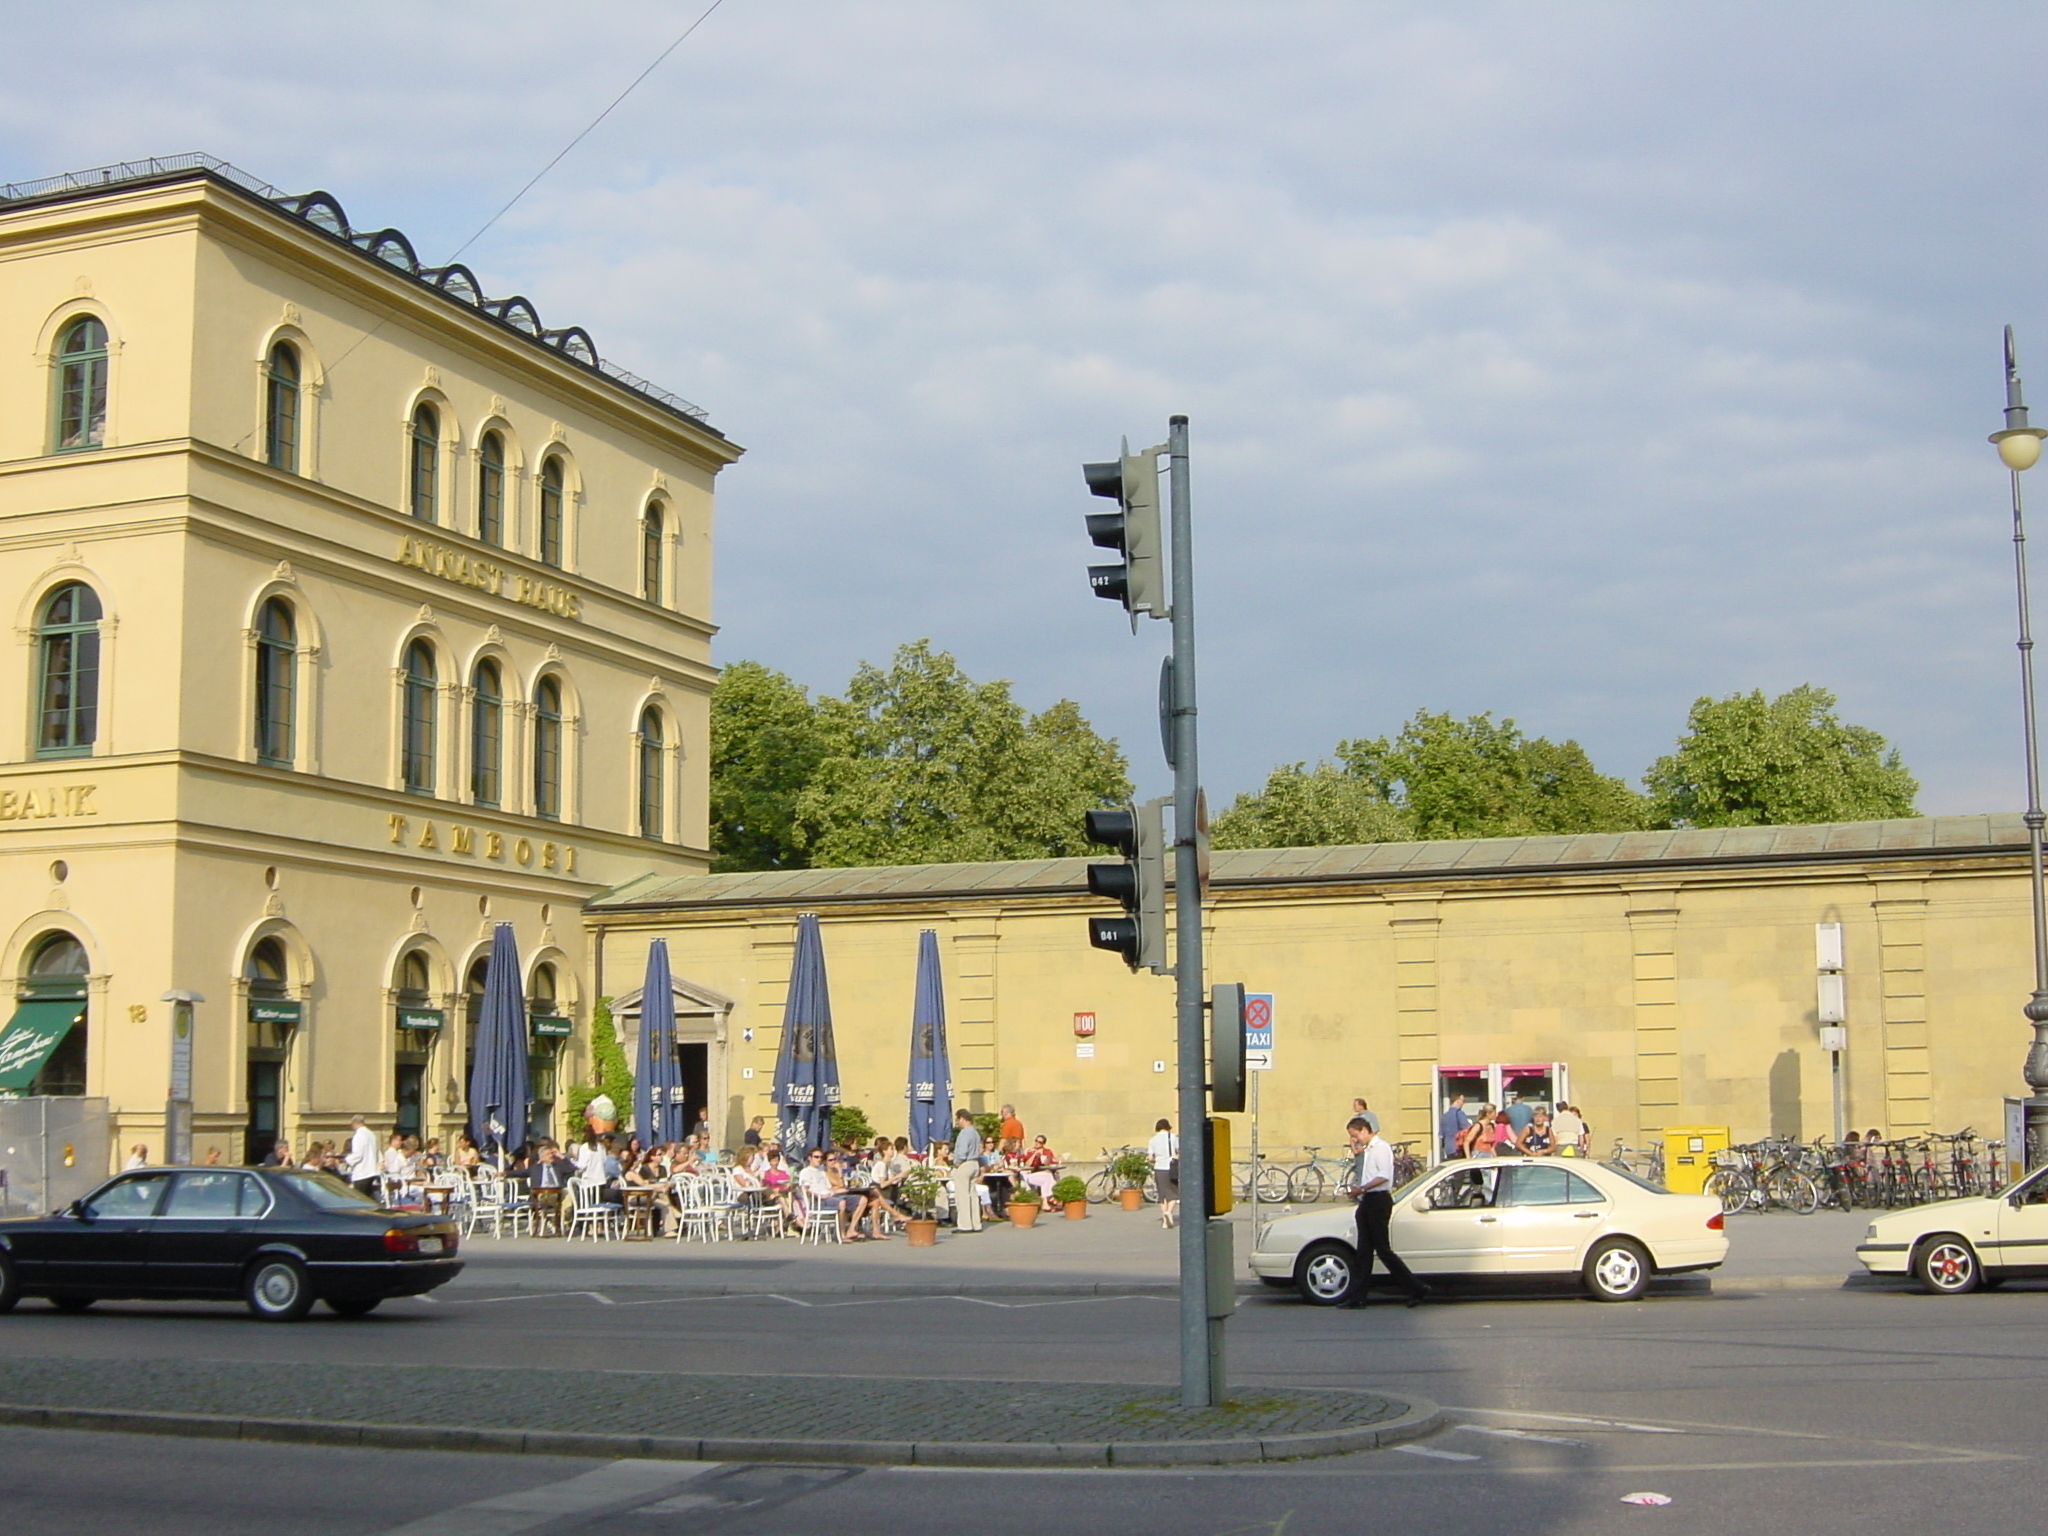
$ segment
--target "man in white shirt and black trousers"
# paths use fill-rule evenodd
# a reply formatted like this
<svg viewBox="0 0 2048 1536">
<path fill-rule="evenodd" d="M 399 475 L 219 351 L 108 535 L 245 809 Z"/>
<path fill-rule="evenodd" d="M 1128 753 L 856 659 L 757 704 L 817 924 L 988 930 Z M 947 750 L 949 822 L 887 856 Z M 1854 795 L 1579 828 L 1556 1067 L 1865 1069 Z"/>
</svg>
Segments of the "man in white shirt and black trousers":
<svg viewBox="0 0 2048 1536">
<path fill-rule="evenodd" d="M 1390 1277 L 1407 1291 L 1407 1306 L 1414 1307 L 1430 1294 L 1430 1288 L 1417 1279 L 1390 1246 L 1389 1235 L 1394 1167 L 1392 1147 L 1378 1137 L 1368 1119 L 1357 1115 L 1346 1125 L 1354 1152 L 1349 1186 L 1356 1197 L 1357 1265 L 1350 1293 L 1342 1305 L 1356 1308 L 1364 1305 L 1375 1258 L 1383 1263 Z"/>
</svg>

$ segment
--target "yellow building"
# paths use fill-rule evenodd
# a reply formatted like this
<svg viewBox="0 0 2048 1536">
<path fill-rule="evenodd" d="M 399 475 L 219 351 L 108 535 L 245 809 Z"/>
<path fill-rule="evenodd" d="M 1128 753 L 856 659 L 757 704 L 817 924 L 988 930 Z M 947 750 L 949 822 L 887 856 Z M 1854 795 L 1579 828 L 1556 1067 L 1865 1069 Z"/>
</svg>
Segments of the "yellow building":
<svg viewBox="0 0 2048 1536">
<path fill-rule="evenodd" d="M 18 642 L 1 680 L 0 820 L 0 967 L 28 1002 L 83 1001 L 82 1018 L 14 1090 L 106 1097 L 118 1139 L 161 1149 L 187 1004 L 194 1152 L 217 1147 L 233 1161 L 270 1140 L 343 1132 L 352 1113 L 445 1138 L 464 1121 L 465 1009 L 493 923 L 514 923 L 534 1003 L 537 1119 L 548 1120 L 561 1078 L 584 1058 L 590 1003 L 582 901 L 650 870 L 672 877 L 705 870 L 712 482 L 739 453 L 695 408 L 603 362 L 581 329 L 547 329 L 525 298 L 488 299 L 464 267 L 426 268 L 397 231 L 359 232 L 327 195 L 286 196 L 216 162 L 186 156 L 0 189 L 0 584 Z"/>
<path fill-rule="evenodd" d="M 1808 826 L 1216 853 L 1206 922 L 1210 975 L 1274 994 L 1274 1062 L 1259 1080 L 1262 1136 L 1268 1143 L 1337 1145 L 1354 1096 L 1366 1096 L 1397 1136 L 1426 1142 L 1444 1093 L 1462 1087 L 1476 1100 L 1510 1089 L 1579 1104 L 1600 1148 L 1656 1140 L 1667 1125 L 1727 1124 L 1739 1141 L 1774 1133 L 1810 1139 L 1831 1130 L 1831 1066 L 1817 1020 L 1816 925 L 1842 924 L 1848 1036 L 1842 1063 L 1848 1125 L 1905 1134 L 1972 1126 L 1989 1138 L 2003 1135 L 2003 1098 L 2026 1092 L 2018 1074 L 2032 1032 L 2019 1011 L 2031 988 L 2025 828 L 2017 814 Z M 902 1128 L 917 930 L 934 927 L 942 940 L 957 1102 L 979 1110 L 1015 1102 L 1029 1128 L 1072 1157 L 1139 1140 L 1176 1107 L 1172 984 L 1086 947 L 1086 918 L 1104 907 L 1085 893 L 1082 859 L 1016 863 L 679 877 L 653 873 L 591 902 L 600 989 L 621 990 L 640 973 L 648 940 L 667 937 L 679 986 L 693 990 L 728 1128 L 773 1110 L 767 1099 L 797 912 L 820 913 L 845 1098 L 891 1132 Z"/>
</svg>

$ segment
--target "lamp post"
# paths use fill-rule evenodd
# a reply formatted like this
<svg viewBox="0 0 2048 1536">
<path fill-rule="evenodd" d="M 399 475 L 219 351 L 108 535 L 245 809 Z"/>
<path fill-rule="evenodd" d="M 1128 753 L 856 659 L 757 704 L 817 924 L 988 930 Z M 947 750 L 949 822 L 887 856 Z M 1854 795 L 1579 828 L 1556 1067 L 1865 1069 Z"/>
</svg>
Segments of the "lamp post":
<svg viewBox="0 0 2048 1536">
<path fill-rule="evenodd" d="M 2019 632 L 2027 788 L 2025 823 L 2028 829 L 2035 990 L 2022 1010 L 2034 1029 L 2022 1074 L 2032 1093 L 2026 1104 L 2025 1166 L 2030 1169 L 2048 1162 L 2048 899 L 2044 899 L 2043 811 L 2041 804 L 2038 734 L 2020 475 L 2039 460 L 2046 431 L 2030 425 L 2018 372 L 2012 327 L 2004 330 L 2006 382 L 2005 428 L 1989 437 L 2010 475 Z"/>
</svg>

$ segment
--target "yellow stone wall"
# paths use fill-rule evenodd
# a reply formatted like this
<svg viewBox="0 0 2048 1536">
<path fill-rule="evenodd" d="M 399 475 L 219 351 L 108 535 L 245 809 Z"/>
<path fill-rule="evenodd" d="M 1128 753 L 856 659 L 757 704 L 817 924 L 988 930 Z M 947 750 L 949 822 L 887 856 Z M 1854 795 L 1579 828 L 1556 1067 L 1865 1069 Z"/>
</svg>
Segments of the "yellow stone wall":
<svg viewBox="0 0 2048 1536">
<path fill-rule="evenodd" d="M 196 991 L 195 1142 L 238 1158 L 246 1116 L 246 959 L 255 942 L 275 933 L 292 957 L 290 989 L 305 1011 L 287 1066 L 285 1130 L 295 1139 L 340 1131 L 357 1111 L 387 1124 L 394 1108 L 394 992 L 400 956 L 420 948 L 454 1024 L 428 1064 L 429 1131 L 449 1132 L 462 1121 L 460 987 L 496 921 L 512 921 L 528 968 L 551 963 L 577 1028 L 562 1078 L 585 1070 L 590 995 L 582 900 L 637 874 L 705 869 L 713 478 L 739 451 L 714 433 L 601 379 L 258 200 L 197 176 L 0 210 L 0 606 L 14 616 L 13 656 L 0 671 L 0 975 L 18 977 L 32 944 L 56 929 L 74 933 L 92 957 L 88 1092 L 112 1100 L 118 1142 L 160 1142 L 170 1056 L 168 990 Z M 103 601 L 100 731 L 88 757 L 39 762 L 33 753 L 38 612 L 48 592 L 65 580 L 86 581 Z M 55 337 L 74 316 L 91 313 L 110 331 L 107 431 L 99 448 L 51 452 Z M 296 755 L 289 769 L 258 764 L 251 724 L 257 611 L 273 595 L 290 602 L 298 620 Z M 439 651 L 437 786 L 432 797 L 403 792 L 398 743 L 402 654 L 420 636 Z M 469 803 L 468 682 L 481 656 L 499 661 L 508 702 L 502 810 Z M 302 446 L 296 473 L 263 463 L 263 360 L 280 337 L 303 352 Z M 529 751 L 533 690 L 543 672 L 560 678 L 567 719 L 561 818 L 534 815 Z M 441 507 L 431 527 L 405 511 L 409 420 L 423 398 L 442 410 Z M 667 716 L 665 836 L 637 835 L 637 730 L 650 702 Z M 476 446 L 487 427 L 504 433 L 509 452 L 505 547 L 476 538 Z M 536 478 L 544 451 L 564 458 L 569 488 L 562 567 L 539 562 Z M 664 591 L 641 595 L 641 517 L 651 498 L 667 510 Z"/>
<path fill-rule="evenodd" d="M 1709 868 L 1520 877 L 1495 871 L 1418 886 L 1219 889 L 1208 908 L 1210 975 L 1275 994 L 1276 1064 L 1260 1081 L 1261 1138 L 1270 1145 L 1337 1144 L 1353 1096 L 1367 1097 L 1399 1137 L 1426 1139 L 1437 1065 L 1562 1062 L 1599 1148 L 1655 1140 L 1666 1125 L 1727 1124 L 1739 1141 L 1779 1132 L 1809 1139 L 1831 1130 L 1829 1067 L 1815 1020 L 1814 924 L 1845 924 L 1849 1044 L 1844 1066 L 1848 1125 L 1902 1134 L 1973 1126 L 1988 1137 L 2002 1135 L 2002 1097 L 2026 1092 L 2018 1076 L 2029 1035 L 2019 1007 L 2031 990 L 2024 858 L 2018 851 L 1965 860 L 1943 857 L 1720 870 Z M 845 1096 L 892 1133 L 902 1128 L 917 930 L 940 932 L 958 1100 L 978 1109 L 1014 1101 L 1029 1128 L 1072 1157 L 1145 1138 L 1157 1118 L 1176 1114 L 1171 981 L 1132 974 L 1085 942 L 1085 918 L 1102 907 L 1082 896 L 967 897 L 945 890 L 925 900 L 819 902 Z M 772 907 L 693 904 L 684 881 L 662 910 L 596 909 L 606 992 L 636 986 L 649 937 L 667 936 L 677 977 L 734 999 L 723 1070 L 730 1128 L 773 1109 L 767 1100 L 800 894 Z M 1072 1015 L 1096 1014 L 1093 1056 L 1077 1057 Z M 856 874 L 819 871 L 823 884 Z"/>
</svg>

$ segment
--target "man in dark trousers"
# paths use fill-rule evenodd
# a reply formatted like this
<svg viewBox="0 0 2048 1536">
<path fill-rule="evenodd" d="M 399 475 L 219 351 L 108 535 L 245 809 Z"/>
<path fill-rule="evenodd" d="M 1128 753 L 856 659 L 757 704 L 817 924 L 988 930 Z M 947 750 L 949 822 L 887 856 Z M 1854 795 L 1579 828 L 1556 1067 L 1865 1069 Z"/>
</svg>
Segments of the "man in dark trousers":
<svg viewBox="0 0 2048 1536">
<path fill-rule="evenodd" d="M 1394 1169 L 1392 1147 L 1377 1136 L 1369 1122 L 1362 1116 L 1352 1118 L 1346 1127 L 1354 1153 L 1349 1186 L 1355 1195 L 1358 1264 L 1345 1307 L 1364 1306 L 1375 1259 L 1384 1265 L 1390 1277 L 1407 1291 L 1407 1305 L 1413 1307 L 1430 1294 L 1430 1289 L 1416 1278 L 1390 1246 L 1389 1235 Z"/>
</svg>

